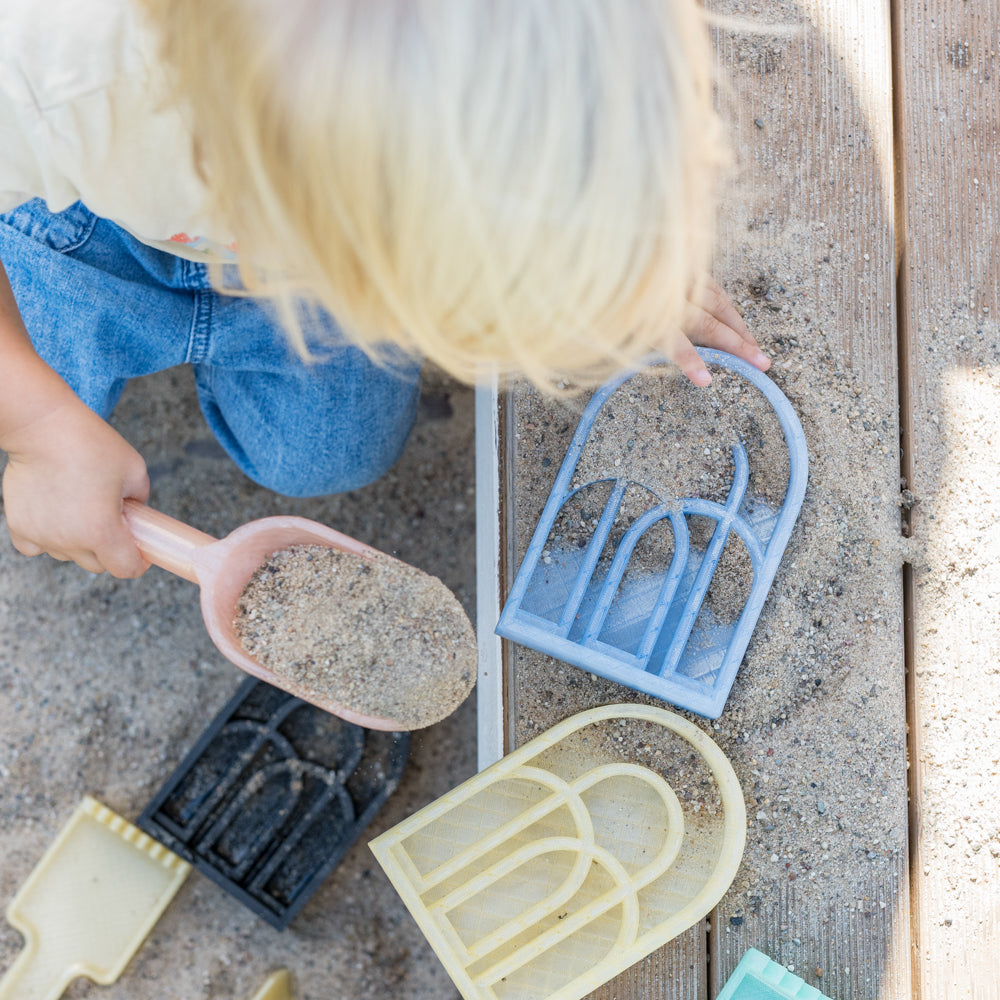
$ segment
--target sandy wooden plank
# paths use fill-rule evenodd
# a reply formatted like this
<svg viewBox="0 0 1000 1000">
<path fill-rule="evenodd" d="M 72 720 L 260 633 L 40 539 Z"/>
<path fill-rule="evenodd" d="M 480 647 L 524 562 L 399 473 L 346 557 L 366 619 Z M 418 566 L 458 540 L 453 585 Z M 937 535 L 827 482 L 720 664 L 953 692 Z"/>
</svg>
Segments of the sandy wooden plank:
<svg viewBox="0 0 1000 1000">
<path fill-rule="evenodd" d="M 735 96 L 726 106 L 739 146 L 739 182 L 720 230 L 717 274 L 741 303 L 757 334 L 779 357 L 775 376 L 802 415 L 812 454 L 811 486 L 800 520 L 799 541 L 777 602 L 825 564 L 843 526 L 839 583 L 813 592 L 815 614 L 802 614 L 801 602 L 761 625 L 800 639 L 789 645 L 789 657 L 803 665 L 823 633 L 838 635 L 844 657 L 834 677 L 819 676 L 825 696 L 790 708 L 727 741 L 746 786 L 751 817 L 745 873 L 716 912 L 710 950 L 714 990 L 719 989 L 748 945 L 758 947 L 832 997 L 909 998 L 902 620 L 897 479 L 892 145 L 889 6 L 853 0 L 824 4 L 807 1 L 800 5 L 764 3 L 758 17 L 803 24 L 797 36 L 761 38 L 720 30 L 718 47 L 721 69 Z M 735 709 L 763 695 L 761 677 L 730 702 Z M 852 639 L 840 628 L 853 618 L 857 627 Z M 763 651 L 757 641 L 743 670 Z M 801 672 L 808 683 L 815 663 Z"/>
<path fill-rule="evenodd" d="M 911 514 L 911 567 L 908 574 L 912 601 L 911 720 L 915 997 L 996 997 L 1000 995 L 1000 778 L 996 737 L 1000 702 L 1000 527 L 996 452 L 1000 436 L 1000 353 L 998 263 L 1000 100 L 997 93 L 999 13 L 995 4 L 958 4 L 945 0 L 897 5 L 897 104 L 904 193 L 906 249 L 901 272 L 904 388 L 910 417 L 904 441 L 904 472 L 917 503 Z"/>
<path fill-rule="evenodd" d="M 526 549 L 559 462 L 573 432 L 582 405 L 581 401 L 562 402 L 542 399 L 532 390 L 522 385 L 501 400 L 500 442 L 504 448 L 499 466 L 505 471 L 507 487 L 502 498 L 500 523 L 504 531 L 501 564 L 506 568 L 504 598 Z M 601 680 L 537 652 L 504 640 L 502 658 L 505 676 L 502 705 L 493 706 L 504 726 L 509 750 L 544 732 L 560 720 L 594 705 L 646 700 L 627 689 Z M 590 1000 L 708 1000 L 707 940 L 708 920 L 703 920 L 589 995 Z"/>
<path fill-rule="evenodd" d="M 682 998 L 693 1000 L 708 1000 L 706 971 L 707 937 L 704 921 L 670 942 L 641 962 L 636 964 L 588 996 L 586 1000 L 675 1000 Z"/>
<path fill-rule="evenodd" d="M 772 374 L 801 416 L 812 457 L 810 486 L 797 529 L 725 712 L 717 723 L 691 715 L 726 751 L 743 783 L 750 821 L 744 869 L 709 923 L 707 943 L 700 926 L 680 941 L 677 957 L 654 956 L 594 995 L 606 998 L 650 997 L 697 997 L 714 995 L 748 946 L 758 946 L 834 997 L 909 997 L 909 929 L 906 869 L 906 798 L 894 279 L 892 151 L 887 8 L 842 0 L 831 12 L 815 3 L 818 28 L 807 25 L 791 37 L 718 32 L 721 100 L 739 153 L 720 226 L 716 270 L 776 361 Z M 521 558 L 580 411 L 580 404 L 558 407 L 519 387 L 509 397 L 510 421 L 500 440 L 500 460 L 508 477 L 501 523 L 512 570 Z M 578 709 L 618 700 L 642 700 L 631 691 L 508 643 L 504 712 L 512 747 Z M 799 8 L 778 2 L 761 5 L 761 20 L 803 23 Z"/>
</svg>

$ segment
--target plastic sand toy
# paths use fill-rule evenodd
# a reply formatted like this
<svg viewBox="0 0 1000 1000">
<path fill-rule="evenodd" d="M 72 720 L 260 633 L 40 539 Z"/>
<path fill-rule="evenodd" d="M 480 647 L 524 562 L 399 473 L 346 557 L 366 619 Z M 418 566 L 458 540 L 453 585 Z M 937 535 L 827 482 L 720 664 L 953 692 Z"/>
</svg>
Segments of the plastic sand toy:
<svg viewBox="0 0 1000 1000">
<path fill-rule="evenodd" d="M 743 957 L 719 994 L 716 1000 L 830 1000 L 825 995 L 756 949 L 749 949 Z"/>
<path fill-rule="evenodd" d="M 0 983 L 0 1000 L 57 1000 L 75 977 L 84 976 L 103 986 L 116 981 L 187 876 L 189 865 L 96 800 L 86 796 L 7 908 L 7 921 L 25 936 L 25 948 Z"/>
<path fill-rule="evenodd" d="M 340 861 L 398 784 L 407 759 L 409 734 L 366 731 L 257 680 L 247 679 L 212 722 L 137 821 L 146 832 L 171 848 L 278 930 L 285 928 Z"/>
<path fill-rule="evenodd" d="M 677 715 L 653 706 L 615 705 L 585 711 L 562 722 L 372 841 L 369 845 L 466 1000 L 577 1000 L 700 920 L 721 898 L 737 872 L 745 842 L 745 810 L 739 783 L 726 757 L 702 731 Z M 669 778 L 628 758 L 651 753 Z"/>
<path fill-rule="evenodd" d="M 269 976 L 263 987 L 254 995 L 253 1000 L 293 1000 L 292 980 L 288 970 L 282 969 Z"/>
<path fill-rule="evenodd" d="M 790 404 L 772 381 L 746 362 L 715 350 L 698 351 L 705 362 L 733 372 L 764 397 L 779 421 L 788 455 L 789 475 L 782 502 L 753 493 L 747 447 L 738 439 L 722 443 L 730 450 L 733 473 L 724 502 L 689 496 L 669 496 L 617 473 L 614 461 L 596 477 L 610 492 L 587 537 L 570 543 L 553 530 L 559 517 L 596 482 L 575 484 L 576 469 L 602 407 L 635 373 L 626 373 L 600 388 L 587 405 L 553 486 L 496 629 L 500 635 L 588 671 L 708 717 L 718 717 L 726 701 L 798 515 L 806 488 L 808 460 L 803 430 Z M 743 605 L 721 613 L 706 602 L 716 569 L 732 536 L 744 545 L 749 562 L 742 575 L 753 578 Z M 669 524 L 673 543 L 659 562 L 638 571 L 632 560 L 643 542 Z M 650 500 L 645 510 L 612 538 L 628 490 L 643 492 Z M 691 529 L 693 517 L 715 526 L 700 540 Z M 666 439 L 642 444 L 670 461 Z"/>
<path fill-rule="evenodd" d="M 352 723 L 372 729 L 396 731 L 408 728 L 395 720 L 365 713 L 355 705 L 340 704 L 312 689 L 278 675 L 248 654 L 236 634 L 234 623 L 239 597 L 255 572 L 275 553 L 296 545 L 319 545 L 363 558 L 386 560 L 393 558 L 319 523 L 299 517 L 281 516 L 258 519 L 242 525 L 221 540 L 133 500 L 124 501 L 123 512 L 137 546 L 148 561 L 200 586 L 203 618 L 210 637 L 225 657 L 250 675 L 282 689 Z M 463 664 L 455 663 L 454 672 L 457 677 L 462 672 Z M 457 614 L 466 619 L 456 600 Z M 412 567 L 406 567 L 414 573 L 420 572 Z"/>
</svg>

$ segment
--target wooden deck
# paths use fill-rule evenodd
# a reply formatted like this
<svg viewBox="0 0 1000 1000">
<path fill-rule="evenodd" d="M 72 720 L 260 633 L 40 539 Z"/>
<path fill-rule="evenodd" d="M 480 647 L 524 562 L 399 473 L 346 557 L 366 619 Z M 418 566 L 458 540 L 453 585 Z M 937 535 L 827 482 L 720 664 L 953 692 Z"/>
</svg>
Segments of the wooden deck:
<svg viewBox="0 0 1000 1000">
<path fill-rule="evenodd" d="M 749 817 L 745 872 L 711 917 L 593 995 L 601 1000 L 702 1000 L 714 997 L 748 946 L 758 947 L 832 998 L 1000 998 L 1000 668 L 1000 527 L 996 452 L 1000 439 L 1000 257 L 999 12 L 994 5 L 942 0 L 884 3 L 865 0 L 766 0 L 753 6 L 755 21 L 799 26 L 795 32 L 753 36 L 726 29 L 716 31 L 721 105 L 737 150 L 734 177 L 720 223 L 715 270 L 774 357 L 773 375 L 801 414 L 814 464 L 807 498 L 786 563 L 757 629 L 765 642 L 787 642 L 791 661 L 851 626 L 850 648 L 818 657 L 822 694 L 801 698 L 795 663 L 765 691 L 738 680 L 729 704 L 741 727 L 697 719 L 727 752 L 744 785 Z M 559 466 L 542 468 L 519 434 L 539 405 L 531 392 L 516 390 L 478 399 L 480 623 L 494 622 L 534 524 L 524 515 L 524 498 Z M 480 696 L 480 765 L 488 764 L 526 738 L 541 698 L 552 698 L 552 675 L 540 686 L 531 660 L 484 628 Z M 837 552 L 824 550 L 824 519 L 839 516 L 850 527 Z M 809 569 L 837 563 L 841 592 L 816 590 Z M 755 705 L 787 707 L 776 716 L 753 718 Z M 834 877 L 831 871 L 851 871 L 851 893 Z"/>
</svg>

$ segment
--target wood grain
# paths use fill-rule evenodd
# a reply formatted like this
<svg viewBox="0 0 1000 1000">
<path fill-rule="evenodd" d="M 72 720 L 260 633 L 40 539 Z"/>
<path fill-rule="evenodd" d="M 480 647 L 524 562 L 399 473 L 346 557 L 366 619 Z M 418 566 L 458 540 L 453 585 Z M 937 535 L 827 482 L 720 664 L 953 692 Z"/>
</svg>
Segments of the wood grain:
<svg viewBox="0 0 1000 1000">
<path fill-rule="evenodd" d="M 997 235 L 1000 218 L 1000 100 L 997 95 L 999 12 L 996 5 L 932 0 L 918 4 L 895 4 L 898 144 L 905 240 L 900 272 L 901 366 L 905 402 L 903 470 L 916 501 L 911 517 L 911 680 L 910 687 L 914 997 L 1000 997 L 1000 773 L 996 743 L 1000 697 L 1000 518 L 995 502 L 1000 382 L 1000 291 Z"/>
<path fill-rule="evenodd" d="M 748 267 L 759 267 L 799 293 L 791 314 L 758 309 L 754 333 L 776 343 L 795 338 L 802 347 L 777 366 L 794 367 L 821 335 L 832 353 L 830 401 L 836 400 L 835 381 L 853 375 L 859 400 L 883 399 L 882 412 L 894 430 L 897 364 L 895 297 L 894 188 L 889 9 L 888 5 L 844 0 L 835 3 L 763 4 L 758 20 L 798 24 L 796 35 L 753 38 L 742 32 L 719 30 L 717 47 L 726 113 L 737 141 L 737 184 L 722 215 L 715 273 L 737 299 L 750 284 Z M 900 834 L 884 863 L 861 878 L 871 852 L 841 843 L 825 851 L 806 832 L 813 817 L 804 809 L 783 841 L 770 829 L 776 813 L 770 805 L 748 833 L 764 850 L 748 854 L 751 907 L 734 891 L 716 910 L 710 942 L 711 994 L 719 990 L 748 946 L 759 948 L 828 995 L 846 998 L 906 998 L 910 996 L 908 890 L 905 838 Z M 867 753 L 883 758 L 891 790 L 874 808 L 870 823 L 905 831 L 904 689 L 899 677 L 902 660 L 902 582 L 897 563 L 886 563 L 880 580 L 885 589 L 853 593 L 854 610 L 862 616 L 878 605 L 888 618 L 866 649 L 885 665 L 879 681 L 887 685 L 884 724 L 893 736 L 887 754 L 874 750 L 871 724 L 851 728 L 865 699 L 856 671 L 866 654 L 857 649 L 848 679 L 821 711 L 802 711 L 777 728 L 764 749 L 733 760 L 748 789 L 749 811 L 768 794 L 752 776 L 772 759 L 799 762 L 825 753 L 828 769 L 805 763 L 814 779 L 822 772 L 841 794 L 865 778 L 855 759 Z M 848 427 L 847 433 L 811 438 L 816 458 L 849 469 L 869 463 L 872 479 L 860 488 L 896 495 L 898 470 L 895 447 L 874 455 Z M 898 517 L 884 509 L 867 527 L 868 539 L 890 546 L 898 536 Z M 785 387 L 806 420 L 809 406 L 824 398 L 823 386 L 814 380 L 812 394 Z M 773 848 L 770 858 L 791 867 L 787 882 L 776 879 L 764 855 Z M 817 469 L 813 492 L 822 493 L 832 482 Z M 848 892 L 846 872 L 856 865 L 860 880 Z M 775 777 L 792 788 L 795 782 L 779 771 Z"/>
<path fill-rule="evenodd" d="M 797 323 L 763 313 L 754 332 L 805 341 L 823 331 L 835 359 L 831 376 L 855 375 L 861 398 L 881 396 L 890 406 L 896 397 L 894 191 L 889 8 L 887 4 L 842 0 L 836 3 L 764 4 L 759 19 L 798 23 L 796 36 L 756 39 L 739 32 L 718 32 L 720 75 L 731 82 L 731 99 L 724 104 L 737 144 L 738 186 L 722 219 L 716 274 L 736 296 L 746 284 L 747 246 L 752 245 L 754 261 L 772 265 L 785 285 L 802 285 Z M 806 878 L 783 882 L 758 869 L 747 880 L 758 887 L 750 909 L 734 893 L 717 908 L 710 942 L 711 992 L 719 990 L 748 946 L 757 947 L 831 997 L 902 998 L 910 997 L 907 866 L 905 844 L 897 844 L 886 862 L 848 892 L 845 872 L 871 855 L 840 845 L 840 856 L 806 850 Z M 842 794 L 852 772 L 851 757 L 873 737 L 862 725 L 845 741 L 851 706 L 864 702 L 847 681 L 822 713 L 792 717 L 774 733 L 766 752 L 794 761 L 808 757 L 807 748 L 824 743 L 843 769 L 829 769 Z M 905 830 L 903 735 L 903 685 L 886 673 L 890 703 L 883 718 L 894 737 L 886 768 L 892 792 L 877 804 L 875 821 Z M 825 454 L 838 453 L 846 469 L 856 462 L 876 462 L 872 488 L 893 496 L 899 471 L 894 447 L 872 456 L 849 433 L 824 442 Z M 870 650 L 902 666 L 901 574 L 889 564 L 884 570 L 885 608 L 894 624 L 870 639 Z M 750 838 L 788 858 L 770 824 L 751 822 Z M 893 544 L 899 521 L 886 516 L 868 526 L 876 544 Z M 753 766 L 763 768 L 767 758 L 733 760 L 749 788 Z M 872 593 L 854 595 L 855 609 L 864 615 Z M 813 817 L 802 811 L 799 829 Z M 801 833 L 790 841 L 810 846 Z M 767 790 L 754 788 L 758 804 Z"/>
<path fill-rule="evenodd" d="M 904 1000 L 910 996 L 910 940 L 906 842 L 906 784 L 901 557 L 899 551 L 895 215 L 889 12 L 887 3 L 766 0 L 755 5 L 754 20 L 791 29 L 750 33 L 726 25 L 716 29 L 720 102 L 734 144 L 734 167 L 720 216 L 715 271 L 776 361 L 772 374 L 802 416 L 816 467 L 798 533 L 759 629 L 761 648 L 787 648 L 789 664 L 781 677 L 762 677 L 745 667 L 719 724 L 692 717 L 722 745 L 743 783 L 750 821 L 744 871 L 710 919 L 595 992 L 592 1000 L 699 1000 L 716 994 L 748 946 L 759 947 L 829 995 L 862 1000 Z M 505 398 L 511 420 L 500 428 L 500 461 L 509 476 L 503 548 L 514 568 L 534 525 L 540 483 L 553 476 L 559 460 L 548 423 L 546 446 L 557 464 L 543 471 L 521 428 L 539 423 L 537 397 L 522 386 Z M 828 509 L 835 508 L 855 533 L 843 548 L 840 592 L 816 596 L 823 617 L 857 626 L 836 672 L 824 675 L 821 696 L 796 664 L 814 630 L 810 567 L 831 555 L 815 549 Z M 504 705 L 511 748 L 528 736 L 558 697 L 559 670 L 540 676 L 535 659 L 507 649 Z M 764 761 L 782 761 L 773 778 L 788 793 L 771 802 L 759 776 Z M 720 14 L 745 14 L 744 5 L 712 5 Z M 595 699 L 622 698 L 622 689 L 599 688 Z M 814 797 L 821 793 L 835 804 L 817 811 Z M 850 496 L 862 497 L 868 506 L 850 508 Z"/>
</svg>

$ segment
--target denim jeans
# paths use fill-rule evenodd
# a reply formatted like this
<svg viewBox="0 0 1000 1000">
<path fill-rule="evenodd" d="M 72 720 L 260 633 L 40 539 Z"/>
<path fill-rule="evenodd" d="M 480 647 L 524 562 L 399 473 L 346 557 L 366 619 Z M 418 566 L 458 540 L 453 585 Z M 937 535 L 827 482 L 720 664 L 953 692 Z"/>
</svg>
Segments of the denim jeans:
<svg viewBox="0 0 1000 1000">
<path fill-rule="evenodd" d="M 315 317 L 305 331 L 320 360 L 304 362 L 293 352 L 269 306 L 249 298 L 221 295 L 211 288 L 206 266 L 148 247 L 111 222 L 95 216 L 80 202 L 55 215 L 36 199 L 0 216 L 0 255 L 36 351 L 98 415 L 109 417 L 128 379 L 186 363 L 192 365 L 200 404 L 208 425 L 225 450 L 248 476 L 274 491 L 292 496 L 315 496 L 351 489 L 376 479 L 399 458 L 415 416 L 419 385 L 419 365 L 408 358 L 382 367 L 346 343 L 329 316 Z"/>
</svg>

